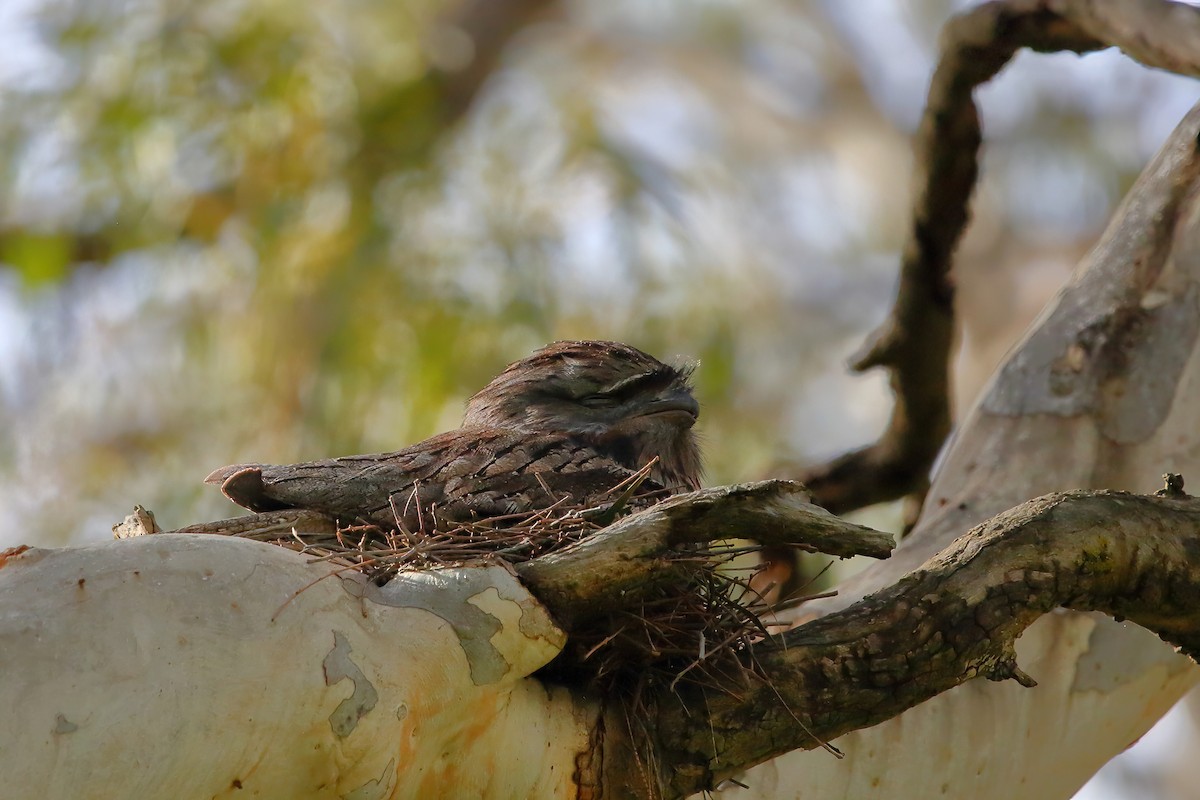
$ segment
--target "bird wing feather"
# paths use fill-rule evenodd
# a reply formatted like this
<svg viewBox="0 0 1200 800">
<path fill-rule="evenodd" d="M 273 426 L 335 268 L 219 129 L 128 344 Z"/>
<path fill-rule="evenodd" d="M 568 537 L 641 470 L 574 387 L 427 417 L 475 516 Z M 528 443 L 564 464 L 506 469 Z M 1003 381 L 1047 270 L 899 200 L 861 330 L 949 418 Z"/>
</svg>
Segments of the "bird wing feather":
<svg viewBox="0 0 1200 800">
<path fill-rule="evenodd" d="M 431 522 L 428 516 L 434 508 L 438 519 L 463 521 L 544 508 L 569 496 L 568 505 L 597 503 L 618 483 L 634 473 L 569 434 L 539 434 L 506 430 L 469 428 L 444 433 L 397 452 L 351 456 L 290 465 L 241 464 L 219 468 L 206 478 L 207 483 L 218 483 L 231 500 L 254 511 L 300 508 L 330 513 L 346 524 L 361 520 L 389 528 L 400 526 L 415 530 Z"/>
</svg>

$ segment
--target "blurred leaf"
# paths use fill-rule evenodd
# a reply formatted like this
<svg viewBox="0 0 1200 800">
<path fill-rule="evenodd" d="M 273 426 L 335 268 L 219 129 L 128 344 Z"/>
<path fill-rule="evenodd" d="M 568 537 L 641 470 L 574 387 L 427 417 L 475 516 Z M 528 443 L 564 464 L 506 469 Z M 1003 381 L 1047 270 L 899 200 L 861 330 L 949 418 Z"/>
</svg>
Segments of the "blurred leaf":
<svg viewBox="0 0 1200 800">
<path fill-rule="evenodd" d="M 18 232 L 0 235 L 0 262 L 14 266 L 25 286 L 32 288 L 56 283 L 62 279 L 71 264 L 71 243 L 67 235 L 25 233 Z"/>
</svg>

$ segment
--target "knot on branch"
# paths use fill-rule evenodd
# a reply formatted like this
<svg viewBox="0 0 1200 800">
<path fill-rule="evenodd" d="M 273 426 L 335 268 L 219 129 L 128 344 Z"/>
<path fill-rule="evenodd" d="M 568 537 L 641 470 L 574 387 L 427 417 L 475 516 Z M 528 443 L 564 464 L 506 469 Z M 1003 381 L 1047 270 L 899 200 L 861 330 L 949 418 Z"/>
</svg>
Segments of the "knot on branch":
<svg viewBox="0 0 1200 800">
<path fill-rule="evenodd" d="M 1190 496 L 1184 490 L 1184 479 L 1182 475 L 1174 473 L 1166 473 L 1163 475 L 1164 487 L 1155 492 L 1156 496 L 1178 499 L 1183 499 Z"/>
<path fill-rule="evenodd" d="M 1021 669 L 1017 664 L 1015 651 L 1010 645 L 1007 650 L 1003 652 L 990 663 L 981 669 L 981 673 L 989 680 L 997 682 L 1008 680 L 1014 680 L 1023 687 L 1030 688 L 1037 686 L 1037 681 Z"/>
</svg>

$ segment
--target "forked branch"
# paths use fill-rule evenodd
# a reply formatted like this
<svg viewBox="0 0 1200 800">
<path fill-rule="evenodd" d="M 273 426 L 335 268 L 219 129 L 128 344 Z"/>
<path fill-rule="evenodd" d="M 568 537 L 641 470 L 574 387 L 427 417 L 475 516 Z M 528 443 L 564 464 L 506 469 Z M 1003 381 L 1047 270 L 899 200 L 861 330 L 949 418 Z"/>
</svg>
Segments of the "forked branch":
<svg viewBox="0 0 1200 800">
<path fill-rule="evenodd" d="M 1000 0 L 982 5 L 950 21 L 943 30 L 939 61 L 931 82 L 923 118 L 916 135 L 911 226 L 902 253 L 899 287 L 891 314 L 852 365 L 857 372 L 880 366 L 888 370 L 896 401 L 887 429 L 876 443 L 802 472 L 799 477 L 812 491 L 815 502 L 837 513 L 925 491 L 932 464 L 950 430 L 949 359 L 954 330 L 953 288 L 950 273 L 953 254 L 968 220 L 968 203 L 977 179 L 981 131 L 973 90 L 996 75 L 1020 50 L 1088 52 L 1114 46 L 1144 65 L 1188 75 L 1200 75 L 1200 52 L 1190 44 L 1200 40 L 1200 9 L 1165 0 Z"/>
<path fill-rule="evenodd" d="M 796 748 L 811 749 L 848 731 L 874 725 L 973 677 L 1034 683 L 1015 663 L 1014 641 L 1036 618 L 1057 607 L 1100 611 L 1141 624 L 1196 659 L 1200 646 L 1200 500 L 1184 496 L 1142 496 L 1113 492 L 1074 492 L 1033 499 L 982 524 L 902 580 L 844 610 L 808 623 L 754 648 L 754 656 L 771 681 L 718 693 L 695 689 L 659 697 L 660 714 L 650 727 L 658 737 L 660 763 L 673 765 L 661 778 L 667 796 L 682 796 L 708 788 L 733 773 Z M 630 765 L 609 765 L 610 789 L 622 785 L 618 772 Z M 645 792 L 640 782 L 628 792 Z"/>
<path fill-rule="evenodd" d="M 683 565 L 678 556 L 681 547 L 724 539 L 751 538 L 763 545 L 787 547 L 845 557 L 860 555 L 886 559 L 893 547 L 893 536 L 846 522 L 809 503 L 804 487 L 788 481 L 765 481 L 756 483 L 714 488 L 678 495 L 625 518 L 567 548 L 517 566 L 518 575 L 553 612 L 557 620 L 568 627 L 591 614 L 601 613 L 617 607 L 637 608 L 655 587 L 678 576 Z"/>
</svg>

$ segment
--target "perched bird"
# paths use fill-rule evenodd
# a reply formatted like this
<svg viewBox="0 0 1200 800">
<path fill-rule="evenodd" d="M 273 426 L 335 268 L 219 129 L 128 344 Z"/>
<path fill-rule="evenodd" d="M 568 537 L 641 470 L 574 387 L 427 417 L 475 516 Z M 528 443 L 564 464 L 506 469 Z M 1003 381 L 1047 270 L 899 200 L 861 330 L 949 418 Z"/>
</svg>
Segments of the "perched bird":
<svg viewBox="0 0 1200 800">
<path fill-rule="evenodd" d="M 697 490 L 703 473 L 699 449 L 692 428 L 700 412 L 689 382 L 691 369 L 670 366 L 637 349 L 621 343 L 598 341 L 566 341 L 553 343 L 508 367 L 468 401 L 462 428 L 495 428 L 517 430 L 531 434 L 555 432 L 573 435 L 627 469 L 638 469 L 658 457 L 650 477 L 670 492 Z"/>
<path fill-rule="evenodd" d="M 231 500 L 253 511 L 304 509 L 329 513 L 345 524 L 365 522 L 387 528 L 418 530 L 443 521 L 485 518 L 547 507 L 569 495 L 577 505 L 591 505 L 647 464 L 654 462 L 644 488 L 675 492 L 700 488 L 701 460 L 692 427 L 700 410 L 688 382 L 689 370 L 670 366 L 626 344 L 599 341 L 558 341 L 511 365 L 468 401 L 463 426 L 395 452 L 344 457 L 291 465 L 244 464 L 224 467 L 207 476 L 206 483 L 218 483 Z"/>
</svg>

